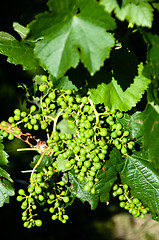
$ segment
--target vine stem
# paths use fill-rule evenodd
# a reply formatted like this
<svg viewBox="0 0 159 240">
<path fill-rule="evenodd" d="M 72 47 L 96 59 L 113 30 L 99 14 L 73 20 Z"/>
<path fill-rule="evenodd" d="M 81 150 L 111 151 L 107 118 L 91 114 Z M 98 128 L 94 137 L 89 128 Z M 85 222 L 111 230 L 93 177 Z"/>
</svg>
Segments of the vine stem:
<svg viewBox="0 0 159 240">
<path fill-rule="evenodd" d="M 100 123 L 99 122 L 99 113 L 97 112 L 95 107 L 94 104 L 90 98 L 88 98 L 88 100 L 90 103 L 92 107 L 96 117 L 96 124 Z"/>
<path fill-rule="evenodd" d="M 31 179 L 31 184 L 33 181 L 33 175 L 36 169 L 40 164 L 44 156 L 48 150 L 45 150 L 40 157 L 38 161 L 34 167 L 32 171 L 30 179 Z"/>
<path fill-rule="evenodd" d="M 55 118 L 52 118 L 53 122 L 54 122 L 53 126 L 53 130 L 50 138 L 52 139 L 53 135 L 53 131 L 54 133 L 56 131 L 56 127 L 58 119 L 64 110 L 65 109 L 61 109 L 60 111 Z"/>
</svg>

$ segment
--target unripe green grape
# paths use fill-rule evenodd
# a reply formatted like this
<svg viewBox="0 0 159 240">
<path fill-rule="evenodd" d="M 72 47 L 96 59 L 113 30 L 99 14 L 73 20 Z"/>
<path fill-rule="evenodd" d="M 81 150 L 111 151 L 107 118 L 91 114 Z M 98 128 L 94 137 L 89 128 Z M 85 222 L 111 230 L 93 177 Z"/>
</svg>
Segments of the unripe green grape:
<svg viewBox="0 0 159 240">
<path fill-rule="evenodd" d="M 65 165 L 66 168 L 70 168 L 72 166 L 71 162 L 68 161 Z"/>
<path fill-rule="evenodd" d="M 53 215 L 52 218 L 52 220 L 56 220 L 57 219 L 57 215 Z"/>
<path fill-rule="evenodd" d="M 106 136 L 107 134 L 107 130 L 108 129 L 104 128 L 100 130 L 100 135 L 102 136 Z"/>
<path fill-rule="evenodd" d="M 14 135 L 11 133 L 9 133 L 8 138 L 8 140 L 13 140 L 14 139 Z"/>
<path fill-rule="evenodd" d="M 38 113 L 34 115 L 35 119 L 39 120 L 41 117 L 39 113 Z"/>
<path fill-rule="evenodd" d="M 47 124 L 48 123 L 44 122 L 42 123 L 41 124 L 41 129 L 44 130 L 47 128 Z"/>
<path fill-rule="evenodd" d="M 38 194 L 40 194 L 42 191 L 41 187 L 37 186 L 35 189 L 35 193 Z"/>
<path fill-rule="evenodd" d="M 67 113 L 63 113 L 63 119 L 68 119 L 69 118 L 69 114 Z"/>
<path fill-rule="evenodd" d="M 14 123 L 14 117 L 9 117 L 8 120 L 9 123 Z"/>
<path fill-rule="evenodd" d="M 120 202 L 121 201 L 125 200 L 125 196 L 124 195 L 120 195 L 119 198 Z"/>
<path fill-rule="evenodd" d="M 47 82 L 47 76 L 46 75 L 42 75 L 41 78 L 41 79 L 43 82 Z"/>
<path fill-rule="evenodd" d="M 44 92 L 46 89 L 46 85 L 43 84 L 39 86 L 39 91 Z"/>
<path fill-rule="evenodd" d="M 66 203 L 70 202 L 69 201 L 69 197 L 68 196 L 64 196 L 66 197 L 63 197 L 63 201 Z"/>
<path fill-rule="evenodd" d="M 127 153 L 127 149 L 123 147 L 121 150 L 122 155 L 123 154 L 126 154 Z"/>
<path fill-rule="evenodd" d="M 142 219 L 146 218 L 144 217 L 146 216 L 142 213 L 139 217 Z"/>
<path fill-rule="evenodd" d="M 113 187 L 113 189 L 115 192 L 118 188 L 118 185 L 116 183 Z"/>
<path fill-rule="evenodd" d="M 8 136 L 8 132 L 7 131 L 3 131 L 5 132 L 2 132 L 3 137 L 7 137 Z"/>
<path fill-rule="evenodd" d="M 112 195 L 114 196 L 112 197 L 116 197 L 118 195 L 117 191 L 114 191 Z"/>
<path fill-rule="evenodd" d="M 123 187 L 124 190 L 127 190 L 128 189 L 128 185 L 126 184 L 124 184 Z"/>
<path fill-rule="evenodd" d="M 123 193 L 123 191 L 121 187 L 119 187 L 116 192 L 117 192 L 118 196 L 119 195 Z"/>
<path fill-rule="evenodd" d="M 133 142 L 129 142 L 128 144 L 128 148 L 131 150 L 132 148 L 133 150 L 134 144 Z"/>
<path fill-rule="evenodd" d="M 105 154 L 101 153 L 98 154 L 99 159 L 104 160 L 105 156 Z"/>
<path fill-rule="evenodd" d="M 67 215 L 63 215 L 63 219 L 66 220 L 70 219 L 69 218 L 69 216 Z"/>
<path fill-rule="evenodd" d="M 28 120 L 28 117 L 24 117 L 23 121 L 26 122 L 28 122 L 29 118 Z"/>
<path fill-rule="evenodd" d="M 129 136 L 129 131 L 124 131 L 123 136 Z"/>
<path fill-rule="evenodd" d="M 32 125 L 29 123 L 28 122 L 27 126 L 30 131 L 32 129 Z"/>
<path fill-rule="evenodd" d="M 14 119 L 15 121 L 19 121 L 21 117 L 19 116 L 21 115 L 14 115 Z"/>
<path fill-rule="evenodd" d="M 33 126 L 34 125 L 37 123 L 37 120 L 34 118 L 32 118 L 30 122 Z"/>
<path fill-rule="evenodd" d="M 22 113 L 21 111 L 21 117 L 26 117 L 27 115 L 27 113 L 23 111 Z"/>
<path fill-rule="evenodd" d="M 123 138 L 122 141 L 123 144 L 127 143 L 128 139 L 127 138 Z"/>
<path fill-rule="evenodd" d="M 90 186 L 86 184 L 84 187 L 84 191 L 86 192 L 90 192 L 91 191 L 91 187 Z"/>
<path fill-rule="evenodd" d="M 40 227 L 42 225 L 42 221 L 38 219 L 38 220 L 35 221 L 36 226 Z"/>
<path fill-rule="evenodd" d="M 26 227 L 28 227 L 29 223 L 30 222 L 25 221 L 27 222 L 24 222 L 23 226 Z"/>
<path fill-rule="evenodd" d="M 121 112 L 117 112 L 116 115 L 118 119 L 119 117 L 119 119 L 123 117 L 123 113 Z"/>
<path fill-rule="evenodd" d="M 101 169 L 101 164 L 99 163 L 94 163 L 94 166 L 97 170 Z"/>
<path fill-rule="evenodd" d="M 117 124 L 116 125 L 116 130 L 121 130 L 122 129 L 122 125 L 119 123 Z"/>
<path fill-rule="evenodd" d="M 55 211 L 53 207 L 50 207 L 49 210 L 50 213 L 54 213 L 54 211 Z"/>
<path fill-rule="evenodd" d="M 140 202 L 139 199 L 135 198 L 132 199 L 132 200 L 134 204 L 138 204 Z"/>
<path fill-rule="evenodd" d="M 49 105 L 51 101 L 50 102 L 50 98 L 46 98 L 45 101 L 46 104 Z"/>
<path fill-rule="evenodd" d="M 56 96 L 55 92 L 51 92 L 51 94 L 50 92 L 48 96 L 49 98 L 49 99 L 53 100 L 57 97 Z"/>
<path fill-rule="evenodd" d="M 88 98 L 86 97 L 82 97 L 81 102 L 84 104 L 86 104 L 88 100 Z"/>
<path fill-rule="evenodd" d="M 120 202 L 119 204 L 121 208 L 124 208 L 125 206 L 125 202 Z"/>
<path fill-rule="evenodd" d="M 36 107 L 37 106 L 33 105 L 30 107 L 30 111 L 31 113 L 36 111 Z"/>
<path fill-rule="evenodd" d="M 73 122 L 69 122 L 68 125 L 68 126 L 70 129 L 74 129 L 75 128 L 75 124 Z"/>
<path fill-rule="evenodd" d="M 148 213 L 147 209 L 143 208 L 145 209 L 141 209 L 141 211 L 144 215 Z"/>
<path fill-rule="evenodd" d="M 34 188 L 30 186 L 28 189 L 29 194 L 30 193 L 33 193 L 34 189 Z"/>
<path fill-rule="evenodd" d="M 33 129 L 37 131 L 39 128 L 39 127 L 36 123 L 33 127 Z"/>
<path fill-rule="evenodd" d="M 116 138 L 117 137 L 117 133 L 115 131 L 111 133 L 111 137 L 113 138 Z"/>
<path fill-rule="evenodd" d="M 19 115 L 20 116 L 21 115 L 21 111 L 19 109 L 15 109 L 14 112 L 15 115 Z"/>
<path fill-rule="evenodd" d="M 23 199 L 23 197 L 21 196 L 17 196 L 16 200 L 17 198 L 17 201 L 22 201 Z"/>
</svg>

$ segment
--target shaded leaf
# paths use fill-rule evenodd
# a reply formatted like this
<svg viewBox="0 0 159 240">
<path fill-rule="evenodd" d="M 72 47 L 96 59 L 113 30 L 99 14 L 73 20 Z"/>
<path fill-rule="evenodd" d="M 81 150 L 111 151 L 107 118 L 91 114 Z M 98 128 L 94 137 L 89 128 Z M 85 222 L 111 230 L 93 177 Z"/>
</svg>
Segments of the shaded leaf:
<svg viewBox="0 0 159 240">
<path fill-rule="evenodd" d="M 143 112 L 138 112 L 133 115 L 131 119 L 132 137 L 137 138 L 142 137 L 142 152 L 147 154 L 147 156 L 149 160 L 153 165 L 154 169 L 159 169 L 159 121 L 159 108 L 158 106 L 153 104 L 154 103 L 150 103 Z"/>
<path fill-rule="evenodd" d="M 24 70 L 33 69 L 37 67 L 38 65 L 38 61 L 35 59 L 32 47 L 27 44 L 26 43 L 11 39 L 7 39 L 7 40 L 3 38 L 4 39 L 0 39 L 0 54 L 2 54 L 8 57 L 8 62 L 17 65 L 22 65 Z"/>
<path fill-rule="evenodd" d="M 147 162 L 143 160 L 138 156 L 133 155 L 131 156 L 127 156 L 125 164 L 123 169 L 121 173 L 121 179 L 124 183 L 128 184 L 131 190 L 132 195 L 133 195 L 141 200 L 144 205 L 148 206 L 151 212 L 155 215 L 159 215 L 159 173 L 153 169 L 151 165 Z"/>
<path fill-rule="evenodd" d="M 113 149 L 110 154 L 109 159 L 110 160 L 106 160 L 105 164 L 102 169 L 103 170 L 99 170 L 98 173 L 97 177 L 100 181 L 97 183 L 95 188 L 97 193 L 100 197 L 101 202 L 105 202 L 109 201 L 109 193 L 112 187 L 112 186 L 117 178 L 118 171 L 119 173 L 122 169 L 124 162 L 119 151 L 115 149 Z"/>
<path fill-rule="evenodd" d="M 84 191 L 84 187 L 86 183 L 84 181 L 82 182 L 78 179 L 77 178 L 73 170 L 72 170 L 68 172 L 69 180 L 69 181 L 71 184 L 70 188 L 69 188 L 73 196 L 77 197 L 78 198 L 84 203 L 85 201 L 90 202 L 88 203 L 92 206 L 91 207 L 93 211 L 98 205 L 99 198 L 96 195 L 92 194 L 89 192 Z"/>
<path fill-rule="evenodd" d="M 14 189 L 12 184 L 13 180 L 10 177 L 10 176 L 4 169 L 0 168 L 0 207 L 2 207 L 4 203 L 8 203 L 9 201 L 9 197 L 14 195 Z"/>
</svg>

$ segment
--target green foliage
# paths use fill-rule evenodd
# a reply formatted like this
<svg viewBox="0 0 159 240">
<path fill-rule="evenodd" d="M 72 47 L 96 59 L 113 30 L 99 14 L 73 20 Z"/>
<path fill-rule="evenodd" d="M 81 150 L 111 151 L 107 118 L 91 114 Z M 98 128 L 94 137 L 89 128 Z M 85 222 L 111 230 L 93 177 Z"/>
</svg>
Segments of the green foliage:
<svg viewBox="0 0 159 240">
<path fill-rule="evenodd" d="M 50 9 L 53 12 L 46 12 L 37 16 L 36 20 L 28 26 L 31 30 L 29 37 L 34 40 L 41 39 L 35 46 L 35 54 L 47 68 L 51 74 L 57 78 L 62 77 L 69 68 L 77 66 L 80 60 L 89 71 L 92 76 L 103 64 L 105 59 L 109 57 L 110 51 L 114 44 L 114 39 L 112 35 L 104 30 L 111 30 L 115 28 L 115 23 L 109 14 L 104 14 L 104 11 L 102 7 L 94 1 L 90 0 L 86 2 L 82 0 L 78 1 L 58 1 L 56 4 L 50 0 L 48 4 Z"/>
<path fill-rule="evenodd" d="M 23 211 L 22 218 L 25 227 L 42 226 L 42 221 L 37 216 L 36 207 L 51 212 L 51 219 L 65 223 L 69 218 L 65 212 L 77 197 L 83 203 L 88 202 L 93 210 L 102 202 L 111 201 L 110 195 L 119 197 L 119 205 L 134 216 L 143 218 L 150 211 L 157 222 L 159 218 L 159 152 L 158 148 L 159 122 L 159 85 L 158 81 L 159 73 L 159 39 L 158 22 L 159 10 L 157 1 L 151 0 L 125 0 L 121 1 L 111 0 L 87 0 L 49 0 L 47 4 L 47 11 L 39 13 L 27 26 L 23 26 L 18 22 L 13 23 L 14 31 L 19 34 L 20 40 L 5 32 L 0 31 L 0 54 L 7 56 L 7 61 L 15 65 L 21 65 L 24 70 L 32 70 L 33 85 L 22 83 L 22 87 L 26 90 L 27 112 L 15 109 L 12 116 L 0 123 L 1 135 L 1 142 L 5 136 L 10 140 L 18 138 L 29 144 L 32 148 L 19 149 L 19 151 L 29 150 L 37 152 L 30 164 L 31 174 L 29 180 L 28 192 L 20 189 L 17 198 Z M 0 166 L 5 166 L 5 170 L 0 167 L 0 206 L 9 202 L 9 197 L 14 195 L 13 181 L 7 172 L 8 156 L 0 142 Z M 37 138 L 28 133 L 22 133 L 21 129 L 37 134 Z"/>
<path fill-rule="evenodd" d="M 2 207 L 4 203 L 8 203 L 9 201 L 9 197 L 14 195 L 14 191 L 13 184 L 12 186 L 13 181 L 10 177 L 10 176 L 5 170 L 0 167 L 0 207 Z M 0 163 L 1 167 L 2 165 L 4 166 L 8 164 L 8 154 L 4 151 L 4 147 L 2 143 L 0 141 Z"/>
<path fill-rule="evenodd" d="M 112 81 L 108 84 L 103 83 L 99 85 L 98 85 L 96 89 L 91 89 L 90 92 L 92 100 L 97 104 L 99 103 L 103 103 L 109 107 L 110 108 L 114 109 L 118 109 L 121 111 L 127 111 L 129 110 L 136 105 L 136 103 L 140 100 L 142 95 L 148 87 L 149 83 L 150 83 L 150 79 L 144 77 L 142 73 L 143 69 L 143 65 L 141 63 L 138 67 L 138 74 L 139 75 L 134 78 L 134 83 L 132 83 L 124 92 L 121 87 L 113 77 Z"/>
<path fill-rule="evenodd" d="M 24 70 L 33 69 L 37 67 L 38 66 L 38 62 L 35 58 L 33 54 L 33 48 L 26 43 L 15 39 L 13 39 L 11 35 L 8 35 L 4 32 L 0 32 L 0 53 L 7 56 L 8 57 L 7 61 L 10 63 L 17 65 L 22 65 Z M 15 50 L 16 48 L 16 52 Z"/>
</svg>

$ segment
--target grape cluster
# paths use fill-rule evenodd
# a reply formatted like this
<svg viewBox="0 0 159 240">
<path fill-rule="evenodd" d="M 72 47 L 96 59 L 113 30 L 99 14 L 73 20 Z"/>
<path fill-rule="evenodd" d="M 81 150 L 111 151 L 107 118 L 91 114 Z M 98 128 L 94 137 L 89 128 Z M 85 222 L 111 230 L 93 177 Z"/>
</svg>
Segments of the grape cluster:
<svg viewBox="0 0 159 240">
<path fill-rule="evenodd" d="M 131 196 L 128 185 L 126 184 L 115 184 L 113 187 L 113 195 L 114 197 L 118 196 L 120 201 L 120 207 L 125 209 L 126 210 L 135 217 L 138 217 L 144 219 L 146 214 L 148 214 L 149 210 L 149 208 L 143 206 L 143 205 L 139 199 L 135 197 Z"/>
<path fill-rule="evenodd" d="M 7 119 L 12 126 L 16 127 L 22 124 L 31 131 L 31 129 L 38 130 L 40 128 L 46 131 L 47 135 L 47 142 L 48 146 L 54 153 L 54 157 L 62 156 L 64 160 L 66 169 L 74 168 L 75 173 L 77 174 L 77 178 L 81 181 L 86 180 L 85 191 L 95 193 L 94 185 L 98 180 L 96 177 L 97 171 L 102 168 L 103 163 L 108 159 L 110 150 L 114 147 L 121 151 L 122 156 L 133 149 L 134 143 L 131 139 L 129 131 L 123 129 L 122 125 L 118 120 L 123 117 L 123 113 L 99 104 L 100 105 L 95 105 L 87 95 L 83 96 L 80 92 L 76 92 L 72 89 L 64 90 L 54 89 L 51 80 L 50 82 L 45 75 L 41 77 L 42 84 L 38 88 L 40 92 L 43 92 L 38 104 L 38 110 L 35 105 L 31 105 L 29 113 L 21 112 L 18 108 L 14 112 L 14 116 Z M 61 134 L 57 129 L 57 123 L 63 119 L 67 122 L 69 131 Z M 4 122 L 1 122 L 1 128 L 3 131 L 3 136 L 8 135 L 7 131 L 3 128 Z M 15 128 L 16 133 L 18 133 L 19 129 Z M 54 126 L 50 132 L 50 126 Z"/>
<path fill-rule="evenodd" d="M 67 182 L 61 179 L 60 175 L 55 169 L 53 166 L 55 164 L 51 165 L 47 168 L 46 167 L 42 169 L 42 171 L 36 173 L 32 172 L 31 178 L 30 180 L 30 184 L 27 190 L 28 191 L 27 195 L 23 189 L 20 189 L 18 192 L 17 201 L 22 201 L 21 208 L 24 210 L 22 214 L 22 219 L 24 222 L 24 227 L 30 228 L 34 226 L 36 226 L 40 227 L 42 224 L 42 220 L 38 219 L 35 219 L 37 215 L 38 214 L 34 214 L 34 210 L 38 209 L 37 208 L 37 205 L 41 205 L 44 209 L 49 211 L 50 212 L 52 216 L 52 220 L 56 220 L 57 219 L 61 221 L 62 223 L 66 223 L 66 222 L 69 218 L 67 214 L 65 214 L 65 209 L 71 200 L 67 184 Z"/>
</svg>

